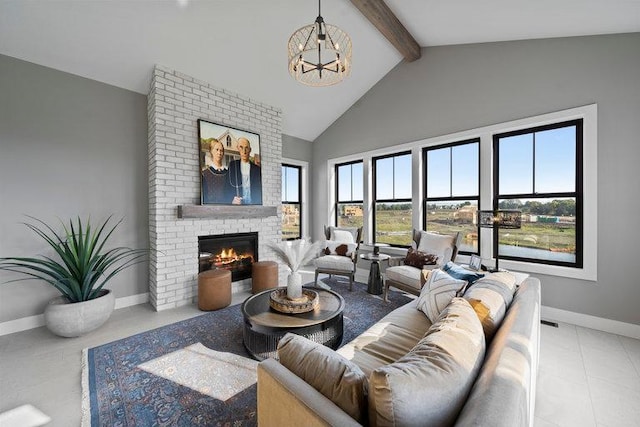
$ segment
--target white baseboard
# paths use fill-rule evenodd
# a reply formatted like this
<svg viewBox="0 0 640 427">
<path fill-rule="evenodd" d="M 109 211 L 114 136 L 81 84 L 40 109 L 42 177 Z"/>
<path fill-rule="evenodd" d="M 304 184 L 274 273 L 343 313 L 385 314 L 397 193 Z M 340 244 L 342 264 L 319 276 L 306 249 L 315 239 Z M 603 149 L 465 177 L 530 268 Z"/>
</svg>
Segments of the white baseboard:
<svg viewBox="0 0 640 427">
<path fill-rule="evenodd" d="M 6 335 L 40 327 L 45 325 L 44 313 L 39 315 L 30 316 L 17 319 L 0 323 L 0 336 Z M 115 302 L 115 309 L 118 309 L 146 303 L 149 299 L 149 293 L 144 293 L 142 294 L 133 295 L 125 297 L 117 298 Z"/>
<path fill-rule="evenodd" d="M 541 311 L 541 317 L 545 320 L 552 320 L 571 324 L 583 327 L 602 331 L 632 338 L 640 339 L 640 325 L 626 323 L 622 322 L 564 310 L 550 307 L 542 306 Z"/>
<path fill-rule="evenodd" d="M 39 315 L 25 317 L 13 320 L 0 323 L 0 336 L 44 326 L 45 324 L 44 313 Z"/>
<path fill-rule="evenodd" d="M 117 298 L 115 302 L 115 309 L 125 308 L 126 307 L 143 304 L 149 302 L 149 293 L 143 293 L 141 294 L 133 295 L 125 297 Z"/>
</svg>

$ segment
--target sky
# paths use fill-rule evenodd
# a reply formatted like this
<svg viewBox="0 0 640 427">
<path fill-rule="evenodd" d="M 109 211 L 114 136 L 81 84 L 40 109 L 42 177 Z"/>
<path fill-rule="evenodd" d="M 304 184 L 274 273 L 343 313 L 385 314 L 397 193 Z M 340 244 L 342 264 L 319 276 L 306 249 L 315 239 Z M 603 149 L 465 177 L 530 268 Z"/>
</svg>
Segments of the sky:
<svg viewBox="0 0 640 427">
<path fill-rule="evenodd" d="M 576 130 L 575 125 L 561 128 L 502 138 L 500 140 L 500 169 L 499 185 L 500 194 L 527 194 L 545 192 L 575 192 L 575 146 Z M 446 147 L 428 151 L 427 162 L 427 197 L 446 197 L 477 196 L 479 189 L 479 177 L 478 142 L 450 147 Z M 411 154 L 375 159 L 377 199 L 411 199 Z M 363 200 L 363 178 L 362 163 L 356 163 L 339 166 L 339 201 Z"/>
</svg>

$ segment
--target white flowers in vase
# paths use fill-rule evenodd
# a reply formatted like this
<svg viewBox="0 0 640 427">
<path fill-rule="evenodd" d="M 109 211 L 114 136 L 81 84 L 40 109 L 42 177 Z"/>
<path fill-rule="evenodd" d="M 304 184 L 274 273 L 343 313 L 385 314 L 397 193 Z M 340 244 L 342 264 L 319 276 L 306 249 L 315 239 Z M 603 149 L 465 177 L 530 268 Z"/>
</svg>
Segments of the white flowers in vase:
<svg viewBox="0 0 640 427">
<path fill-rule="evenodd" d="M 287 298 L 294 300 L 302 297 L 302 289 L 301 276 L 298 270 L 317 256 L 319 246 L 319 242 L 312 243 L 306 239 L 298 239 L 300 240 L 285 241 L 269 245 L 273 250 L 278 259 L 280 260 L 290 269 L 291 273 L 288 278 L 287 285 Z"/>
</svg>

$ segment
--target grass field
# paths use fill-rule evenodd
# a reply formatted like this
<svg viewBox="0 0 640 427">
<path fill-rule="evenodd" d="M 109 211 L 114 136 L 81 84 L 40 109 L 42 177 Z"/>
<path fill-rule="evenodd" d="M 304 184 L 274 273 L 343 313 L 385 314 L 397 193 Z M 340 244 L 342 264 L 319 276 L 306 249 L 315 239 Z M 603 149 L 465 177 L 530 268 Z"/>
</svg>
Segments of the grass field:
<svg viewBox="0 0 640 427">
<path fill-rule="evenodd" d="M 557 252 L 575 253 L 575 224 L 530 223 L 524 222 L 521 229 L 500 230 L 500 244 L 547 250 Z M 412 209 L 397 210 L 377 208 L 375 216 L 376 228 L 376 242 L 407 246 L 410 245 L 412 226 Z M 439 209 L 428 212 L 428 219 L 427 230 L 444 234 L 462 233 L 461 251 L 477 252 L 477 229 L 470 219 L 465 220 L 454 217 L 455 209 Z M 340 217 L 339 226 L 360 227 L 363 222 L 363 216 Z"/>
</svg>

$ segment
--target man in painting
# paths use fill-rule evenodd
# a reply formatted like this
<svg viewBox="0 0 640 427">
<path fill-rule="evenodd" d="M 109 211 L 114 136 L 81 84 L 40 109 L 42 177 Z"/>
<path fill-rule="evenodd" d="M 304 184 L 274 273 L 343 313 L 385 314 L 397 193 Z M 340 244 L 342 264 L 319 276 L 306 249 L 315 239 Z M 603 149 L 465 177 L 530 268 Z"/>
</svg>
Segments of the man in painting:
<svg viewBox="0 0 640 427">
<path fill-rule="evenodd" d="M 230 161 L 228 174 L 230 184 L 234 192 L 233 196 L 232 203 L 236 205 L 243 204 L 253 204 L 262 205 L 261 168 L 257 165 L 250 161 L 251 146 L 248 139 L 242 137 L 238 139 L 237 147 L 240 154 L 240 160 Z"/>
<path fill-rule="evenodd" d="M 223 165 L 224 153 L 224 145 L 216 139 L 212 139 L 209 148 L 211 160 L 211 165 L 202 171 L 202 199 L 204 204 L 222 203 L 225 204 L 234 196 L 227 176 L 228 172 L 227 168 Z"/>
</svg>

